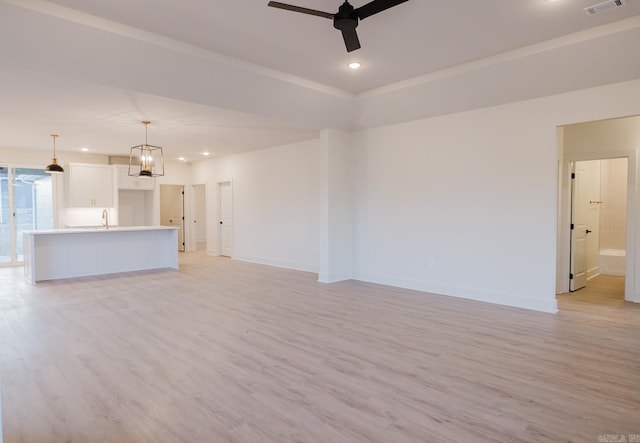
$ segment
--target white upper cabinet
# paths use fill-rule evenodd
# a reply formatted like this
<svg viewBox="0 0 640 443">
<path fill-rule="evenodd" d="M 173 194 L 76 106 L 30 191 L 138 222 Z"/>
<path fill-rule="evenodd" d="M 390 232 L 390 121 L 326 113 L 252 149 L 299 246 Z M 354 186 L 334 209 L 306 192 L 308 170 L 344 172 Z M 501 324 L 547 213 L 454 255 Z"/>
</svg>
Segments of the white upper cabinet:
<svg viewBox="0 0 640 443">
<path fill-rule="evenodd" d="M 117 171 L 117 185 L 118 189 L 137 190 L 155 190 L 155 179 L 152 177 L 144 177 L 128 176 L 128 165 L 116 165 Z"/>
<path fill-rule="evenodd" d="M 66 166 L 65 177 L 65 185 L 66 203 L 68 207 L 102 207 L 106 208 L 114 206 L 114 167 L 110 165 L 86 164 L 72 163 Z"/>
</svg>

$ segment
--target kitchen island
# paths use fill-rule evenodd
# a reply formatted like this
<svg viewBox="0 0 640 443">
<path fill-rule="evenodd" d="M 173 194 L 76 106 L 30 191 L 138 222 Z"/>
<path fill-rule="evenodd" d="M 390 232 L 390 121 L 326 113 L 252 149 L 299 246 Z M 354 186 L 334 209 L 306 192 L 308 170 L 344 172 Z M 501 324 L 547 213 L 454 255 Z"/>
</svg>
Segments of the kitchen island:
<svg viewBox="0 0 640 443">
<path fill-rule="evenodd" d="M 26 280 L 33 284 L 40 281 L 117 273 L 123 272 L 167 268 L 178 269 L 177 228 L 164 226 L 140 226 L 134 227 L 57 229 L 24 231 L 23 243 L 24 249 L 24 273 Z"/>
</svg>

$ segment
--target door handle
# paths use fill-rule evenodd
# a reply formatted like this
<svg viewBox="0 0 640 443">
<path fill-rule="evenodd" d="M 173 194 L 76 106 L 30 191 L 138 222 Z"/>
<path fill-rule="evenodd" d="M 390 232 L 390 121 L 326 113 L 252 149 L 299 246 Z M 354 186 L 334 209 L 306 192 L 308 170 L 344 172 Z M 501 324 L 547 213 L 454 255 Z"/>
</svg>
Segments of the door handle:
<svg viewBox="0 0 640 443">
<path fill-rule="evenodd" d="M 588 229 L 587 228 L 585 233 L 588 234 L 592 232 L 592 231 Z"/>
<path fill-rule="evenodd" d="M 220 221 L 219 224 L 222 225 L 223 223 L 223 221 Z"/>
</svg>

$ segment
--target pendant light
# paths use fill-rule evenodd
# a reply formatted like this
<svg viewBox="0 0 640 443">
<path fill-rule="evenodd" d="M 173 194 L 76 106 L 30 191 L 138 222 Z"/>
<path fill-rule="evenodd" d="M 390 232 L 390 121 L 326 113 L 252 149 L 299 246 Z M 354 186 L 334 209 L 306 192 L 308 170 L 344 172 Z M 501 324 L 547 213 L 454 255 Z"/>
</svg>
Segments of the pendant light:
<svg viewBox="0 0 640 443">
<path fill-rule="evenodd" d="M 130 155 L 128 176 L 152 177 L 164 175 L 164 168 L 163 151 L 161 147 L 150 145 L 147 143 L 148 129 L 148 125 L 152 122 L 148 121 L 141 121 L 145 126 L 145 142 L 144 144 L 131 147 Z"/>
<path fill-rule="evenodd" d="M 64 173 L 64 169 L 59 165 L 58 166 L 56 155 L 56 138 L 59 136 L 56 134 L 52 134 L 51 136 L 53 139 L 53 156 L 51 164 L 50 164 L 45 168 L 45 172 L 50 173 Z"/>
</svg>

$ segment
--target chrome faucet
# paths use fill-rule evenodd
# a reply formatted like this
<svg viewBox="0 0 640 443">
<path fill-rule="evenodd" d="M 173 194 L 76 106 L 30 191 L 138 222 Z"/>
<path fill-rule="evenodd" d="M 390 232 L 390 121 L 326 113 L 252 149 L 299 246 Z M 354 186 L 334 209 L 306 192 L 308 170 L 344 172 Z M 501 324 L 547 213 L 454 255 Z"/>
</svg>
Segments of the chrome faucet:
<svg viewBox="0 0 640 443">
<path fill-rule="evenodd" d="M 102 224 L 107 230 L 109 227 L 108 214 L 108 210 L 106 209 L 104 209 L 102 213 L 102 218 L 103 222 Z"/>
</svg>

